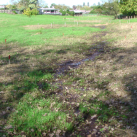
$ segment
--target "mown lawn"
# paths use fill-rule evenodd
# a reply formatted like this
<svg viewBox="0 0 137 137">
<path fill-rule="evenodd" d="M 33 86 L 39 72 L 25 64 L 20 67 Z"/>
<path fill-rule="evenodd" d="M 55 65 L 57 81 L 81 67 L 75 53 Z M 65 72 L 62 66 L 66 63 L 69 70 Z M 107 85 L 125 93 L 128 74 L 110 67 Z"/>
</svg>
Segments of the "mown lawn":
<svg viewBox="0 0 137 137">
<path fill-rule="evenodd" d="M 136 97 L 137 90 L 136 81 L 137 76 L 136 71 L 136 62 L 137 58 L 136 51 L 137 50 L 136 45 L 136 19 L 128 20 L 114 20 L 112 16 L 84 16 L 80 17 L 62 16 L 52 16 L 42 15 L 29 17 L 22 15 L 16 15 L 0 14 L 0 100 L 0 136 L 86 136 L 111 136 L 118 136 L 122 137 L 135 136 L 137 132 Z M 8 59 L 9 54 L 11 56 L 10 65 Z M 131 31 L 131 25 L 133 29 Z"/>
</svg>

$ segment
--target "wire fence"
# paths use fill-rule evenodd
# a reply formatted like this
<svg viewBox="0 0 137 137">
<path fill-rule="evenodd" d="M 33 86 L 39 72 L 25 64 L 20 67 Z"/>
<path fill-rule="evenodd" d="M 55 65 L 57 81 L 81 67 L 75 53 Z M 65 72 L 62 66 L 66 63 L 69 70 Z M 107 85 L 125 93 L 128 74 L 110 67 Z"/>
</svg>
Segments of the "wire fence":
<svg viewBox="0 0 137 137">
<path fill-rule="evenodd" d="M 18 14 L 22 14 L 21 13 L 19 10 L 0 10 L 0 13 L 3 13 L 14 14 L 14 11 Z"/>
</svg>

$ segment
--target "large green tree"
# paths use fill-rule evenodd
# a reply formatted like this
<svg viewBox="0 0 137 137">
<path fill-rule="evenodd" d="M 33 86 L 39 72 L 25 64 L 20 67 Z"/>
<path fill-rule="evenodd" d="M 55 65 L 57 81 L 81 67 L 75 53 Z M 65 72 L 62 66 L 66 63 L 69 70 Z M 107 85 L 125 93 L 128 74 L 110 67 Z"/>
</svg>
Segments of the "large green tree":
<svg viewBox="0 0 137 137">
<path fill-rule="evenodd" d="M 44 1 L 46 0 L 38 0 L 38 7 L 40 8 L 44 7 L 42 8 L 48 8 L 48 6 L 46 2 Z"/>
<path fill-rule="evenodd" d="M 109 1 L 104 3 L 104 4 L 101 5 L 100 2 L 97 6 L 93 5 L 95 6 L 91 6 L 92 10 L 90 13 L 96 13 L 101 14 L 112 15 L 117 16 L 117 15 L 120 11 L 120 5 L 118 1 L 116 0 L 109 0 Z"/>
<path fill-rule="evenodd" d="M 38 5 L 38 0 L 29 0 L 29 7 L 32 9 L 36 8 Z"/>
<path fill-rule="evenodd" d="M 64 5 L 59 5 L 61 4 L 53 6 L 57 9 L 59 9 L 62 10 L 60 9 L 67 11 L 65 10 L 70 9 L 70 7 L 63 4 Z"/>
<path fill-rule="evenodd" d="M 137 0 L 121 0 L 120 2 L 121 8 L 121 12 L 124 14 L 129 16 L 137 14 Z"/>
<path fill-rule="evenodd" d="M 18 4 L 18 6 L 19 4 L 21 8 L 27 9 L 28 7 L 32 9 L 36 8 L 38 5 L 38 0 L 20 0 Z"/>
<path fill-rule="evenodd" d="M 50 7 L 51 8 L 56 6 L 55 2 L 54 4 L 53 2 Z"/>
</svg>

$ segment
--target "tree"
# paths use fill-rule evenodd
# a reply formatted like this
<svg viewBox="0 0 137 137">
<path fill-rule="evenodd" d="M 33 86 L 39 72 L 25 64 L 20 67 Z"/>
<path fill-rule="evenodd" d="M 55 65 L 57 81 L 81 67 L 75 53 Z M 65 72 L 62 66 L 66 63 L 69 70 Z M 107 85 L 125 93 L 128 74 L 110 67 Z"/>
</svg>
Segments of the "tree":
<svg viewBox="0 0 137 137">
<path fill-rule="evenodd" d="M 80 9 L 82 10 L 91 10 L 91 7 L 87 6 L 85 6 Z"/>
<path fill-rule="evenodd" d="M 14 10 L 17 9 L 18 0 L 10 0 L 10 3 L 12 4 L 6 6 L 11 10 L 14 9 Z"/>
<path fill-rule="evenodd" d="M 69 15 L 74 16 L 75 15 L 74 11 L 69 11 Z"/>
<path fill-rule="evenodd" d="M 48 8 L 48 6 L 46 5 L 42 8 Z"/>
<path fill-rule="evenodd" d="M 109 2 L 105 2 L 103 5 L 103 14 L 112 15 L 114 15 L 116 18 L 117 15 L 120 11 L 120 6 L 118 1 L 116 0 L 109 0 Z"/>
<path fill-rule="evenodd" d="M 36 8 L 31 10 L 32 9 L 28 8 L 26 10 L 25 9 L 23 14 L 29 16 L 27 17 L 31 17 L 33 15 L 38 15 L 39 13 L 39 12 Z"/>
<path fill-rule="evenodd" d="M 61 12 L 63 16 L 66 15 L 67 12 L 61 9 L 60 12 L 60 14 Z"/>
<path fill-rule="evenodd" d="M 18 4 L 20 5 L 26 9 L 29 7 L 29 1 L 31 0 L 20 0 Z"/>
<path fill-rule="evenodd" d="M 101 5 L 99 1 L 98 4 L 99 7 Z"/>
<path fill-rule="evenodd" d="M 80 10 L 82 9 L 82 6 L 81 5 L 77 5 L 77 9 Z"/>
<path fill-rule="evenodd" d="M 95 2 L 93 5 L 94 6 L 96 6 Z"/>
<path fill-rule="evenodd" d="M 8 5 L 5 7 L 11 10 L 13 10 L 17 9 L 17 5 L 10 5 L 12 4 Z"/>
<path fill-rule="evenodd" d="M 64 5 L 62 5 L 58 4 L 60 5 L 55 5 L 55 9 L 57 9 L 62 10 L 60 9 L 65 10 L 70 9 L 70 7 L 63 4 Z"/>
<path fill-rule="evenodd" d="M 73 6 L 73 10 L 76 10 L 77 7 L 74 5 Z"/>
<path fill-rule="evenodd" d="M 43 0 L 38 0 L 38 7 L 41 7 L 39 8 L 43 7 L 44 8 L 48 8 L 47 3 Z"/>
<path fill-rule="evenodd" d="M 89 13 L 95 13 L 93 14 L 97 13 L 98 14 L 102 14 L 103 12 L 103 7 L 101 6 L 94 6 L 92 11 Z"/>
<path fill-rule="evenodd" d="M 25 9 L 25 6 L 24 6 L 19 3 L 17 5 L 17 9 L 21 11 L 22 13 Z"/>
<path fill-rule="evenodd" d="M 36 9 L 32 9 L 31 12 L 32 15 L 38 15 L 39 13 L 39 11 L 35 8 Z"/>
<path fill-rule="evenodd" d="M 87 4 L 88 8 L 89 6 L 89 1 Z"/>
<path fill-rule="evenodd" d="M 112 4 L 112 7 L 111 8 L 114 12 L 115 18 L 117 15 L 120 11 L 120 6 L 118 2 L 119 1 L 114 0 Z"/>
<path fill-rule="evenodd" d="M 55 5 L 55 9 L 59 9 L 59 10 L 63 9 L 63 6 L 59 4 L 60 5 Z"/>
<path fill-rule="evenodd" d="M 51 8 L 56 6 L 55 2 L 54 4 L 53 2 L 50 7 Z"/>
<path fill-rule="evenodd" d="M 99 1 L 97 6 L 96 7 L 94 3 L 94 6 L 90 6 L 94 9 L 89 13 L 105 14 L 106 15 L 114 15 L 116 18 L 117 14 L 120 12 L 120 2 L 119 4 L 118 0 L 109 0 L 109 1 L 104 3 L 101 5 Z"/>
<path fill-rule="evenodd" d="M 12 4 L 11 6 L 11 4 L 7 5 L 6 6 L 7 9 L 11 9 Z"/>
<path fill-rule="evenodd" d="M 137 0 L 121 0 L 120 2 L 121 12 L 124 14 L 129 16 L 137 14 Z"/>
<path fill-rule="evenodd" d="M 38 0 L 29 0 L 29 7 L 32 9 L 36 8 L 38 5 Z"/>
<path fill-rule="evenodd" d="M 10 0 L 11 5 L 17 5 L 18 2 L 19 4 L 19 0 Z"/>
<path fill-rule="evenodd" d="M 38 6 L 38 0 L 19 0 L 17 6 L 18 4 L 19 9 L 24 9 L 22 8 L 27 9 L 29 7 L 31 9 L 39 7 Z"/>
</svg>

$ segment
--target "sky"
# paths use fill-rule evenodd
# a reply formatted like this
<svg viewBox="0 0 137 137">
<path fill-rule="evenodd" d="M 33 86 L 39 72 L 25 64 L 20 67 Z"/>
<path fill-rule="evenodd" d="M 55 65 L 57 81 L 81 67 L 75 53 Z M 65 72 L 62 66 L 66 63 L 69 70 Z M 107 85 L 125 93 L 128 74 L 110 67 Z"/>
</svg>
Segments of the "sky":
<svg viewBox="0 0 137 137">
<path fill-rule="evenodd" d="M 102 1 L 100 0 L 65 0 L 67 1 L 63 0 L 48 0 L 50 1 L 46 1 L 46 4 L 47 2 L 49 7 L 52 3 L 59 4 L 64 4 L 71 7 L 74 5 L 83 5 L 83 3 L 84 1 L 86 6 L 87 5 L 88 1 L 90 6 L 94 4 L 94 3 L 98 4 L 97 3 Z"/>
<path fill-rule="evenodd" d="M 74 5 L 83 5 L 83 2 L 85 2 L 86 6 L 88 1 L 90 6 L 94 4 L 94 3 L 98 4 L 99 1 L 101 3 L 102 0 L 65 0 L 67 1 L 63 0 L 42 0 L 45 1 L 48 6 L 49 6 L 53 3 L 58 4 L 64 4 L 71 7 Z M 3 5 L 10 4 L 10 1 L 12 0 L 0 0 L 0 5 L 2 5 L 5 4 Z"/>
</svg>

